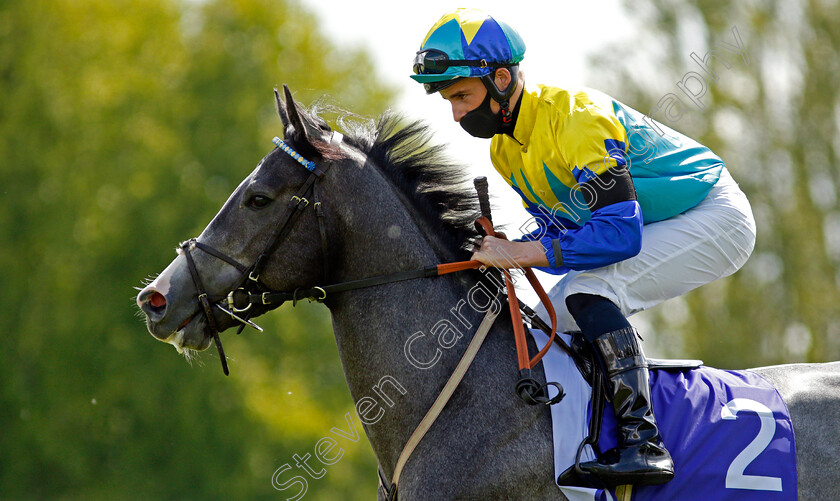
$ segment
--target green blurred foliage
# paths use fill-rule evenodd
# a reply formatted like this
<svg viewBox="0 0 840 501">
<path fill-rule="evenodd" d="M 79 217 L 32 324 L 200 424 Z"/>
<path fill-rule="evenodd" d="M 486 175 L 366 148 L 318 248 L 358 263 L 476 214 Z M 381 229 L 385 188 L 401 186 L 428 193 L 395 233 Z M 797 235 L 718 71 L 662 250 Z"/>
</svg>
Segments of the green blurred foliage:
<svg viewBox="0 0 840 501">
<path fill-rule="evenodd" d="M 624 2 L 636 25 L 642 27 L 631 43 L 618 44 L 595 60 L 599 87 L 641 111 L 655 110 L 659 100 L 673 92 L 685 103 L 682 118 L 665 124 L 690 135 L 719 153 L 751 201 L 759 229 L 755 251 L 743 269 L 733 276 L 708 285 L 650 312 L 658 335 L 656 345 L 663 354 L 700 357 L 712 365 L 733 368 L 804 361 L 840 360 L 840 202 L 840 3 L 833 1 L 752 0 L 743 2 L 672 0 Z M 676 85 L 692 72 L 704 77 L 706 91 L 698 107 Z M 738 30 L 749 60 L 723 48 L 723 43 L 736 44 L 732 28 Z M 708 59 L 716 80 L 690 57 L 704 58 L 713 50 L 724 59 Z M 700 95 L 699 79 L 688 84 Z"/>
<path fill-rule="evenodd" d="M 282 309 L 265 317 L 266 334 L 225 335 L 233 375 L 223 377 L 215 353 L 205 352 L 190 366 L 170 348 L 150 338 L 133 302 L 134 288 L 173 259 L 175 243 L 200 232 L 236 185 L 272 147 L 270 140 L 281 128 L 271 88 L 287 82 L 303 104 L 325 97 L 336 104 L 351 103 L 354 113 L 380 114 L 394 94 L 376 81 L 374 72 L 354 70 L 371 65 L 367 54 L 336 49 L 319 30 L 315 18 L 294 2 L 271 0 L 208 1 L 146 0 L 30 0 L 0 2 L 0 284 L 0 331 L 4 335 L 0 369 L 0 499 L 286 499 L 272 487 L 271 474 L 296 454 L 305 455 L 334 426 L 346 429 L 344 414 L 352 409 L 325 308 L 314 305 Z M 337 439 L 346 454 L 321 480 L 310 480 L 306 499 L 369 499 L 375 496 L 375 461 L 365 438 L 356 443 Z"/>
</svg>

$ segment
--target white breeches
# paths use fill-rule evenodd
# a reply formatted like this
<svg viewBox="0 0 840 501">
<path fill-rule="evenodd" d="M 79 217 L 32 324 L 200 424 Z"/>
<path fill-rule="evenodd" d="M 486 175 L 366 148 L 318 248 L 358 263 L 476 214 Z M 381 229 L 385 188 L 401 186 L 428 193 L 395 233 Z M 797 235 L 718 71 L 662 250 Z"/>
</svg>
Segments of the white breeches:
<svg viewBox="0 0 840 501">
<path fill-rule="evenodd" d="M 602 296 L 614 302 L 627 317 L 718 279 L 732 274 L 744 264 L 752 252 L 755 242 L 756 228 L 749 202 L 725 167 L 720 179 L 702 202 L 684 213 L 669 219 L 645 225 L 643 229 L 641 250 L 638 255 L 620 262 L 593 270 L 569 272 L 553 287 L 549 294 L 557 315 L 559 332 L 578 329 L 576 323 L 566 308 L 565 299 L 571 294 L 582 293 Z M 535 309 L 542 318 L 547 318 L 545 309 L 540 305 Z"/>
</svg>

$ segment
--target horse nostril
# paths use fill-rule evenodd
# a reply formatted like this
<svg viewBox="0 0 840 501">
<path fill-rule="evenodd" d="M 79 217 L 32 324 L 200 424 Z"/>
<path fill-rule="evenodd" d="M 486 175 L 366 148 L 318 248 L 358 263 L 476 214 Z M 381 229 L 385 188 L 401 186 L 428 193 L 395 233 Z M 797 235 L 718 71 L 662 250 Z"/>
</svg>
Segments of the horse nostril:
<svg viewBox="0 0 840 501">
<path fill-rule="evenodd" d="M 165 297 L 161 294 L 155 291 L 149 298 L 149 303 L 152 308 L 157 312 L 161 312 L 166 306 L 166 301 Z"/>
<path fill-rule="evenodd" d="M 138 296 L 137 301 L 139 306 L 147 315 L 154 316 L 162 315 L 166 311 L 167 302 L 165 296 L 157 291 L 150 287 L 151 288 L 144 289 Z"/>
</svg>

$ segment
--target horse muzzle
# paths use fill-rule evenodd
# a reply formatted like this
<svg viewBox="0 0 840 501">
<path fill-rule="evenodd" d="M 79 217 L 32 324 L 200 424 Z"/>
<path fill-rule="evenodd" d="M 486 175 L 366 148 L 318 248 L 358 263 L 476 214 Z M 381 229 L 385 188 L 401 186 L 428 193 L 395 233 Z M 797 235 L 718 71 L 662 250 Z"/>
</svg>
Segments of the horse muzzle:
<svg viewBox="0 0 840 501">
<path fill-rule="evenodd" d="M 207 323 L 200 309 L 182 310 L 180 314 L 171 305 L 164 294 L 157 290 L 153 284 L 141 290 L 136 299 L 139 308 L 145 314 L 147 327 L 151 335 L 159 340 L 174 345 L 179 352 L 184 349 L 203 350 L 209 346 L 213 336 L 206 332 Z"/>
</svg>

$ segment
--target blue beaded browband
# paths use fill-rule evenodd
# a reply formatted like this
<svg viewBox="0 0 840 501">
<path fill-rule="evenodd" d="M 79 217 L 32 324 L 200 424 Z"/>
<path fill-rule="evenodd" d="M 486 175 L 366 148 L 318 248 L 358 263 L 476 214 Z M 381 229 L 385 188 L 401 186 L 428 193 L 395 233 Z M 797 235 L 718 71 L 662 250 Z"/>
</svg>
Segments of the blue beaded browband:
<svg viewBox="0 0 840 501">
<path fill-rule="evenodd" d="M 306 159 L 298 153 L 286 143 L 278 137 L 274 137 L 272 141 L 275 145 L 285 152 L 302 165 L 309 171 L 312 172 L 316 166 L 315 162 Z"/>
</svg>

